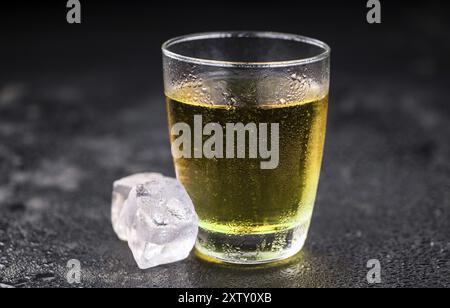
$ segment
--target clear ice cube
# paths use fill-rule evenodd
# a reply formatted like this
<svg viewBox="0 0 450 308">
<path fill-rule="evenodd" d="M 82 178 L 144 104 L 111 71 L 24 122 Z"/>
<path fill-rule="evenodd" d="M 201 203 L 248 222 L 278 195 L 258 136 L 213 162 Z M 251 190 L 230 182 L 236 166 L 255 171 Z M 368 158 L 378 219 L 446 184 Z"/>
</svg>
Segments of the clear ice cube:
<svg viewBox="0 0 450 308">
<path fill-rule="evenodd" d="M 116 211 L 117 228 L 121 233 L 120 238 L 128 240 L 128 244 L 139 267 L 143 269 L 179 261 L 188 257 L 190 252 L 195 244 L 198 232 L 198 218 L 191 200 L 183 186 L 175 179 L 153 174 L 146 178 L 144 183 L 139 183 L 131 189 L 118 214 Z"/>
<path fill-rule="evenodd" d="M 123 207 L 128 196 L 133 187 L 137 185 L 145 183 L 150 181 L 153 179 L 158 179 L 162 177 L 162 174 L 152 173 L 140 173 L 138 174 L 132 175 L 118 180 L 114 182 L 113 187 L 112 200 L 111 215 L 113 228 L 116 233 L 121 240 L 127 241 L 127 226 L 125 221 L 119 221 Z"/>
</svg>

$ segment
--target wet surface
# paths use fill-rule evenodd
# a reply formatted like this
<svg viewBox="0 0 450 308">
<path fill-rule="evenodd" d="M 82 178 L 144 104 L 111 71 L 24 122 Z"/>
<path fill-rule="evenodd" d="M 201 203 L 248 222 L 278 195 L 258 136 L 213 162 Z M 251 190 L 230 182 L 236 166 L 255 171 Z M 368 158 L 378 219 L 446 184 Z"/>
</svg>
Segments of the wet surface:
<svg viewBox="0 0 450 308">
<path fill-rule="evenodd" d="M 258 267 L 237 267 L 209 263 L 193 255 L 185 261 L 144 271 L 138 269 L 126 244 L 117 239 L 109 222 L 112 181 L 132 173 L 150 171 L 174 175 L 169 147 L 159 62 L 144 62 L 148 55 L 144 52 L 118 50 L 115 57 L 94 63 L 80 56 L 70 63 L 55 60 L 43 51 L 35 55 L 39 60 L 34 66 L 20 65 L 5 61 L 0 78 L 0 287 L 71 287 L 66 279 L 68 260 L 77 259 L 82 263 L 81 287 L 367 287 L 367 261 L 378 258 L 382 267 L 382 287 L 425 286 L 450 287 L 450 117 L 448 96 L 449 42 L 443 41 L 435 27 L 447 34 L 450 29 L 444 18 L 414 18 L 416 11 L 412 10 L 392 33 L 399 41 L 387 38 L 393 49 L 366 54 L 368 58 L 356 63 L 369 62 L 367 66 L 348 66 L 344 55 L 352 49 L 336 42 L 336 59 L 333 71 L 328 133 L 318 198 L 309 238 L 302 253 L 283 264 Z M 400 52 L 405 43 L 414 46 L 406 56 Z M 383 42 L 386 36 L 374 34 L 374 39 Z M 412 26 L 416 33 L 405 34 Z M 429 48 L 421 47 L 424 41 Z"/>
</svg>

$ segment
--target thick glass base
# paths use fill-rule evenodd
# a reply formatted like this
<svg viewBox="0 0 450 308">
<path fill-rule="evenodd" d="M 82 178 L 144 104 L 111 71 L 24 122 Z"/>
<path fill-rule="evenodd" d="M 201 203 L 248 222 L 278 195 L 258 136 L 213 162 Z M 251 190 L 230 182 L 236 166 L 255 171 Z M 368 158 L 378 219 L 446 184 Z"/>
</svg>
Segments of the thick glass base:
<svg viewBox="0 0 450 308">
<path fill-rule="evenodd" d="M 295 255 L 303 248 L 307 235 L 309 227 L 309 222 L 292 229 L 265 234 L 226 234 L 213 232 L 200 228 L 196 248 L 199 253 L 207 257 L 226 263 L 250 265 L 255 264 L 262 264 L 269 263 L 286 259 Z"/>
</svg>

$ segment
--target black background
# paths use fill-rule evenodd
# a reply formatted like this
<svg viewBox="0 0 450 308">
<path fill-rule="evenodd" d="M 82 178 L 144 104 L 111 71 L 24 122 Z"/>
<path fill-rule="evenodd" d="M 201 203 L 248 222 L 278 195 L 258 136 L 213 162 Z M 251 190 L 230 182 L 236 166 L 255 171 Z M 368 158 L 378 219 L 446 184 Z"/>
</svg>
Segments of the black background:
<svg viewBox="0 0 450 308">
<path fill-rule="evenodd" d="M 84 265 L 82 286 L 209 287 L 301 287 L 368 286 L 366 262 L 375 257 L 382 262 L 384 287 L 419 286 L 450 286 L 450 194 L 449 132 L 450 8 L 444 1 L 382 1 L 382 24 L 370 25 L 366 22 L 366 1 L 166 1 L 82 1 L 82 25 L 69 25 L 66 21 L 66 1 L 35 1 L 0 4 L 0 283 L 21 287 L 46 286 L 69 286 L 65 280 L 66 262 L 75 257 Z M 145 271 L 138 270 L 126 245 L 116 239 L 109 222 L 110 187 L 113 180 L 131 173 L 148 170 L 173 175 L 167 134 L 163 94 L 160 44 L 169 38 L 188 33 L 219 30 L 266 30 L 301 34 L 325 41 L 332 47 L 332 75 L 329 125 L 322 176 L 312 229 L 304 252 L 286 264 L 264 268 L 239 268 L 207 264 L 194 256 L 182 262 Z"/>
<path fill-rule="evenodd" d="M 66 21 L 66 1 L 34 1 L 3 4 L 1 10 L 2 66 L 13 72 L 38 72 L 42 69 L 68 72 L 74 68 L 81 69 L 113 70 L 128 69 L 153 71 L 160 70 L 160 44 L 169 38 L 187 33 L 223 30 L 263 30 L 296 33 L 321 39 L 333 48 L 333 64 L 335 72 L 355 72 L 368 75 L 394 73 L 400 75 L 407 72 L 419 78 L 421 70 L 426 71 L 424 58 L 433 58 L 438 69 L 429 79 L 444 81 L 448 67 L 447 52 L 442 46 L 448 44 L 449 6 L 443 1 L 382 1 L 382 25 L 371 25 L 366 22 L 367 9 L 365 0 L 349 0 L 345 4 L 334 1 L 170 1 L 161 1 L 153 3 L 146 1 L 82 1 L 82 25 L 69 25 Z M 160 74 L 154 73 L 149 74 L 156 88 L 160 88 Z"/>
</svg>

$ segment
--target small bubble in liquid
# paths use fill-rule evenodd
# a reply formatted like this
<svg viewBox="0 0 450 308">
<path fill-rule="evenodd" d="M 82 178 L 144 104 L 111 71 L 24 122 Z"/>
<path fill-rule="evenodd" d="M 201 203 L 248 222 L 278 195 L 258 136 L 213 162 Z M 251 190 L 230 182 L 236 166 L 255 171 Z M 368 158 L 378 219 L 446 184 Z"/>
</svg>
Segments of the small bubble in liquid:
<svg viewBox="0 0 450 308">
<path fill-rule="evenodd" d="M 283 98 L 281 98 L 280 101 L 281 104 L 285 104 L 286 102 L 287 101 Z"/>
</svg>

